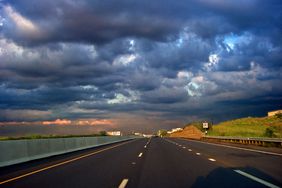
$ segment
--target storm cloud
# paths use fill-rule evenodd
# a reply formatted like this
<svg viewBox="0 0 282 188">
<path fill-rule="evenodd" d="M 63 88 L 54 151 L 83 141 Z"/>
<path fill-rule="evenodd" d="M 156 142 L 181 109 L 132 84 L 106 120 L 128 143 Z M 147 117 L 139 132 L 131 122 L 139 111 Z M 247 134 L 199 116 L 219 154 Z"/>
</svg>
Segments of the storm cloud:
<svg viewBox="0 0 282 188">
<path fill-rule="evenodd" d="M 251 0 L 229 1 L 213 0 L 149 1 L 135 2 L 127 0 L 117 1 L 80 1 L 62 0 L 54 1 L 40 0 L 4 1 L 0 2 L 0 121 L 4 123 L 29 122 L 34 126 L 34 122 L 53 121 L 57 119 L 67 119 L 73 122 L 86 122 L 86 119 L 107 120 L 114 123 L 109 125 L 108 129 L 139 130 L 148 131 L 177 126 L 181 126 L 186 122 L 205 119 L 217 122 L 231 118 L 250 116 L 263 116 L 270 110 L 282 108 L 282 55 L 281 37 L 282 3 L 278 0 L 263 1 Z"/>
</svg>

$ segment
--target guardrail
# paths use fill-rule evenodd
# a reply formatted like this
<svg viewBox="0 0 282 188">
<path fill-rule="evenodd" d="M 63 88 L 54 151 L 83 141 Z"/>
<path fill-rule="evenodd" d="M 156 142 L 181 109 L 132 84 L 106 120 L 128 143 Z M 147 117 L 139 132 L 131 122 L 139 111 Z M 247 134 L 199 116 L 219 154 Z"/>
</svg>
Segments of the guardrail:
<svg viewBox="0 0 282 188">
<path fill-rule="evenodd" d="M 255 145 L 264 146 L 269 146 L 278 147 L 282 147 L 282 139 L 280 138 L 270 138 L 252 137 L 247 138 L 245 137 L 238 137 L 220 136 L 205 136 L 201 139 L 208 140 L 212 141 L 212 140 L 216 141 L 227 142 L 245 144 Z"/>
<path fill-rule="evenodd" d="M 52 156 L 66 153 L 81 150 L 90 148 L 114 143 L 133 139 L 138 138 L 135 136 L 101 136 L 97 137 L 84 137 L 62 138 L 39 139 L 25 140 L 8 140 L 0 141 L 0 167 L 6 166 L 38 159 Z"/>
</svg>

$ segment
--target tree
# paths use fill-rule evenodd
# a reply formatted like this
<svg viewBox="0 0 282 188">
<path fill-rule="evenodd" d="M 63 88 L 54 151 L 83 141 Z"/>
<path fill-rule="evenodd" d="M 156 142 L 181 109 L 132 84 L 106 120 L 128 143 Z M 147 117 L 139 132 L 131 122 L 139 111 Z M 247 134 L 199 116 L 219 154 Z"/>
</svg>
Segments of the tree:
<svg viewBox="0 0 282 188">
<path fill-rule="evenodd" d="M 163 129 L 158 131 L 158 136 L 161 136 L 162 137 L 167 135 L 167 131 Z"/>
<path fill-rule="evenodd" d="M 105 131 L 101 131 L 99 132 L 100 136 L 107 136 L 107 132 Z"/>
<path fill-rule="evenodd" d="M 267 127 L 264 133 L 264 136 L 267 137 L 275 137 L 276 136 L 272 127 L 268 127 L 268 129 Z"/>
<path fill-rule="evenodd" d="M 282 113 L 278 113 L 274 116 L 277 118 L 282 119 Z"/>
</svg>

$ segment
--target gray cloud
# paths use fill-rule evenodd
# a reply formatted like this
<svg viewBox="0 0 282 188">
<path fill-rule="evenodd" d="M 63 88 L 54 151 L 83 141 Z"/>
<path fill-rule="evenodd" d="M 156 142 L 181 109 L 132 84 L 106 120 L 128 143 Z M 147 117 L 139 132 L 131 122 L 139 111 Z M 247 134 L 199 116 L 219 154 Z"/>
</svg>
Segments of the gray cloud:
<svg viewBox="0 0 282 188">
<path fill-rule="evenodd" d="M 156 129 L 163 121 L 165 127 L 174 126 L 178 123 L 192 120 L 209 118 L 218 121 L 234 117 L 265 114 L 269 110 L 281 108 L 281 89 L 280 85 L 282 78 L 281 33 L 281 1 L 274 1 L 193 1 L 150 1 L 135 2 L 124 0 L 117 3 L 110 1 L 83 1 L 75 2 L 66 0 L 56 1 L 1 1 L 0 26 L 0 121 L 38 121 L 62 118 L 69 119 L 94 118 L 115 120 L 121 127 L 130 129 L 130 118 L 145 119 Z M 15 116 L 19 112 L 24 115 Z M 28 115 L 24 116 L 25 109 Z M 120 114 L 124 119 L 118 118 Z M 140 123 L 135 124 L 140 128 Z"/>
</svg>

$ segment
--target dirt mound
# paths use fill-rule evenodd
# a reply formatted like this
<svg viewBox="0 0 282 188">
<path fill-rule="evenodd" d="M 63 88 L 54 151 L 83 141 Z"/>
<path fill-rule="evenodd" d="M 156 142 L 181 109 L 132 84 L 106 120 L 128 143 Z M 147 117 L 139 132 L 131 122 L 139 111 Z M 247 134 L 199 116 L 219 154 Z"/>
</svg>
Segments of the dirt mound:
<svg viewBox="0 0 282 188">
<path fill-rule="evenodd" d="M 199 129 L 194 126 L 190 126 L 186 127 L 181 131 L 170 134 L 170 137 L 178 137 L 187 138 L 196 139 L 200 139 L 204 136 L 204 132 L 203 134 Z"/>
</svg>

